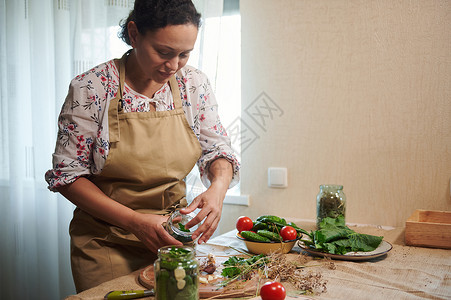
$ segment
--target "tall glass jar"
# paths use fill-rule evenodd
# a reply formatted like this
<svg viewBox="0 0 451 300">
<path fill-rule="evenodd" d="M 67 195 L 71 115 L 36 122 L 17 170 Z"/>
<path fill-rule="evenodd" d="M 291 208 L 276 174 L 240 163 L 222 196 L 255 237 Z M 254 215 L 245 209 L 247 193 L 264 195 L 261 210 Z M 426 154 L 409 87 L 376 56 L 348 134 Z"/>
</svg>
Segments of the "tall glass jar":
<svg viewBox="0 0 451 300">
<path fill-rule="evenodd" d="M 336 218 L 341 215 L 345 218 L 346 216 L 346 197 L 343 191 L 343 185 L 320 185 L 320 190 L 317 196 L 317 219 L 316 221 L 318 230 L 320 228 L 320 224 L 323 218 L 329 217 Z"/>
<path fill-rule="evenodd" d="M 198 270 L 199 266 L 198 262 L 195 258 L 195 252 L 193 248 L 185 246 L 166 246 L 158 249 L 158 257 L 154 264 L 155 282 L 155 300 L 170 300 L 174 299 L 187 300 L 199 300 L 198 283 Z"/>
</svg>

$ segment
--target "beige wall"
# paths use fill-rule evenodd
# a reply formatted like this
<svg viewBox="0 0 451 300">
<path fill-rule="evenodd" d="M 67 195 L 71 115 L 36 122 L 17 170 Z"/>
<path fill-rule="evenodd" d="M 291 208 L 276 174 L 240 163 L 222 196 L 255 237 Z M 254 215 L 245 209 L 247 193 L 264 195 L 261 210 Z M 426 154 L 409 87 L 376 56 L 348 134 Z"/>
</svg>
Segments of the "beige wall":
<svg viewBox="0 0 451 300">
<path fill-rule="evenodd" d="M 238 215 L 247 215 L 253 218 L 263 214 L 273 214 L 294 218 L 315 219 L 315 199 L 321 183 L 343 184 L 348 201 L 347 222 L 401 226 L 415 209 L 451 210 L 450 186 L 451 166 L 451 1 L 445 0 L 394 1 L 310 0 L 241 0 L 242 28 L 242 118 L 259 138 L 243 151 L 241 190 L 252 198 L 250 207 L 225 205 L 220 231 L 231 230 Z M 272 189 L 267 186 L 267 167 L 288 167 L 289 186 L 285 189 Z M 259 106 L 262 113 L 268 113 L 261 106 L 263 99 L 257 97 L 263 92 L 272 100 L 273 116 L 266 118 L 264 126 L 260 127 L 250 115 Z"/>
</svg>

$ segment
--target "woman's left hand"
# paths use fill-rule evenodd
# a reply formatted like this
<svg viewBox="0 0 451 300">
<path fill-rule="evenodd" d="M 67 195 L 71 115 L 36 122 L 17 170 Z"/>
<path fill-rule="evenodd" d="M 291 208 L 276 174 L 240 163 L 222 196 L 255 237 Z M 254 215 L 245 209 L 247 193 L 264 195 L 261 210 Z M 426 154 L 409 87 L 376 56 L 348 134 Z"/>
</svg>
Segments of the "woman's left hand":
<svg viewBox="0 0 451 300">
<path fill-rule="evenodd" d="M 221 217 L 223 203 L 225 196 L 233 175 L 232 166 L 226 159 L 220 158 L 212 162 L 209 168 L 209 178 L 211 182 L 211 186 L 204 192 L 195 198 L 189 206 L 179 211 L 183 214 L 188 214 L 198 208 L 201 209 L 197 215 L 189 222 L 185 225 L 189 228 L 204 221 L 192 235 L 193 240 L 200 236 L 198 243 L 200 244 L 206 242 L 213 234 L 217 227 Z"/>
</svg>

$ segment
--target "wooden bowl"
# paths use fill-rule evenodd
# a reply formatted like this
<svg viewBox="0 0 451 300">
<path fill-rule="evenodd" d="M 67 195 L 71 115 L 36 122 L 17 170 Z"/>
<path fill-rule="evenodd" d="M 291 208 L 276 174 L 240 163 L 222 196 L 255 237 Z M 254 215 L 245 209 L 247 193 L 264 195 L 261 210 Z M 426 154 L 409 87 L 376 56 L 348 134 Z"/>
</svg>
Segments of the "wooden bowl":
<svg viewBox="0 0 451 300">
<path fill-rule="evenodd" d="M 244 239 L 238 232 L 236 235 L 237 239 L 243 240 L 249 252 L 256 254 L 263 254 L 267 255 L 271 253 L 278 252 L 285 254 L 291 251 L 294 246 L 298 240 L 303 236 L 301 235 L 296 238 L 297 239 L 287 241 L 279 242 L 274 241 L 268 242 L 263 242 L 251 241 Z"/>
</svg>

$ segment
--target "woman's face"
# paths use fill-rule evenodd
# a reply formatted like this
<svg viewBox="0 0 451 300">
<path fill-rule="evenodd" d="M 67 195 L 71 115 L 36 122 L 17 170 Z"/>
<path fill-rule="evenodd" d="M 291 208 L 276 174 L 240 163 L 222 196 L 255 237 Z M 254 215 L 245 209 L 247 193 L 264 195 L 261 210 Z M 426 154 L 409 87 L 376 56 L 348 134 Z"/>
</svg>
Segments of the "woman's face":
<svg viewBox="0 0 451 300">
<path fill-rule="evenodd" d="M 187 63 L 190 53 L 193 49 L 197 36 L 198 30 L 196 26 L 192 24 L 174 25 L 169 25 L 154 31 L 149 31 L 142 35 L 137 31 L 135 23 L 129 22 L 129 34 L 131 43 L 134 50 L 138 66 L 146 79 L 155 81 L 159 83 L 164 83 Z"/>
</svg>

